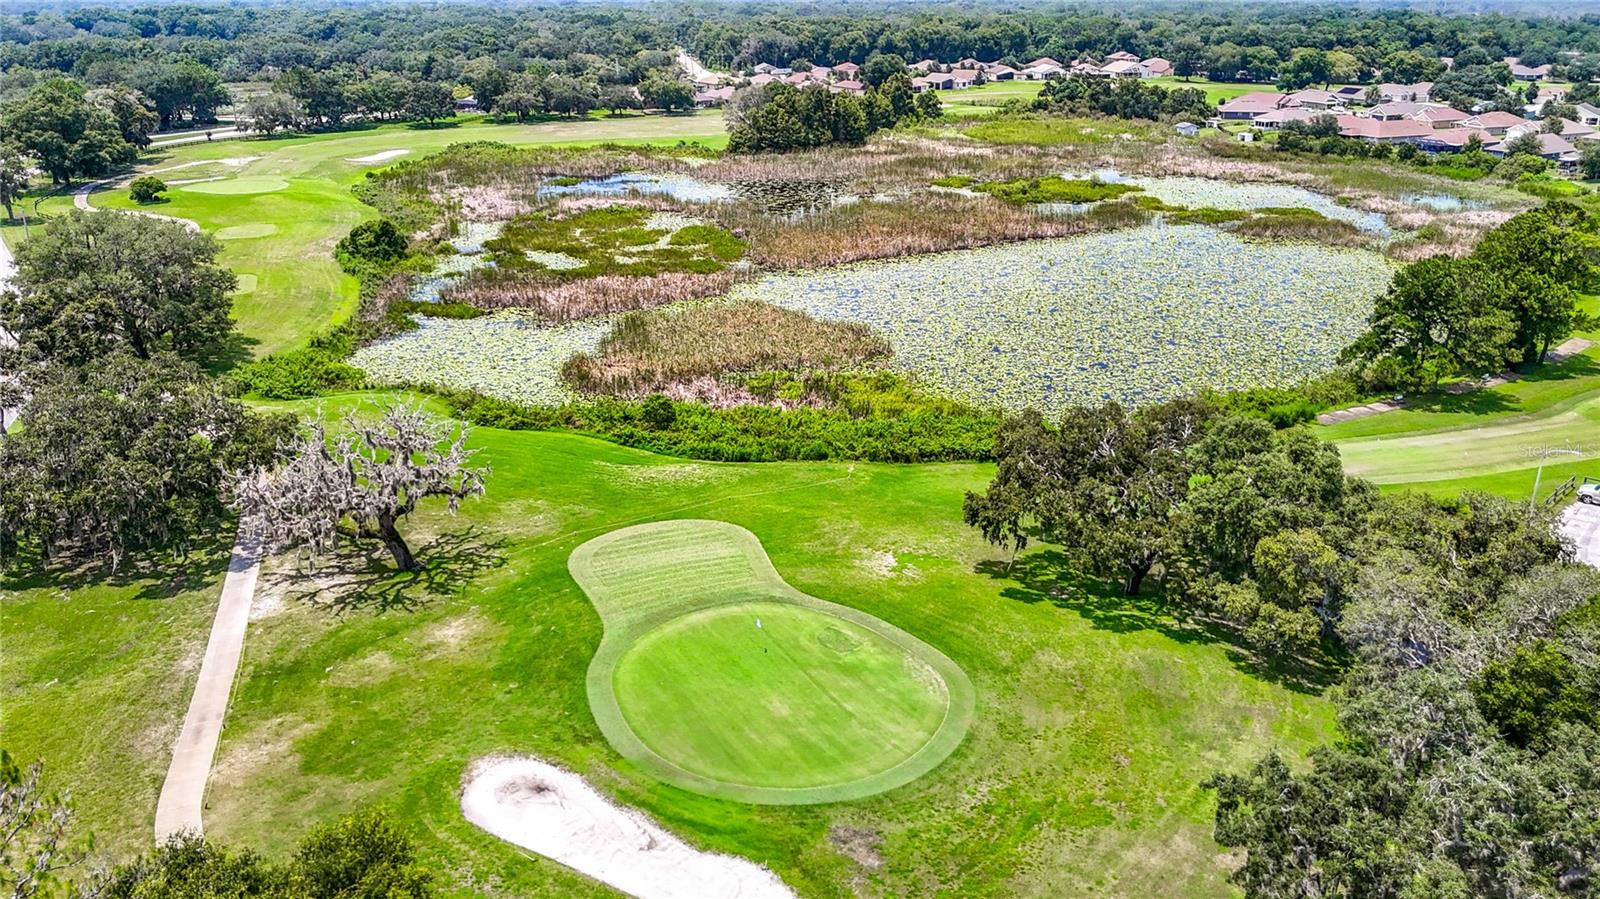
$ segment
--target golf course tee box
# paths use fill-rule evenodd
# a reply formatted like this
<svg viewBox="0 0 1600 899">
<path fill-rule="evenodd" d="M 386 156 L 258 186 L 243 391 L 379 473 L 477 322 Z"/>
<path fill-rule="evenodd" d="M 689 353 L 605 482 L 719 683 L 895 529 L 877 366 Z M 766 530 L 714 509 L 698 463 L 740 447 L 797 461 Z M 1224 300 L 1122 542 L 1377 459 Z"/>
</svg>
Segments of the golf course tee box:
<svg viewBox="0 0 1600 899">
<path fill-rule="evenodd" d="M 605 534 L 576 548 L 569 559 L 569 571 L 597 608 L 605 633 L 587 672 L 587 696 L 601 730 L 620 754 L 661 780 L 701 794 L 759 804 L 808 804 L 856 799 L 901 786 L 932 770 L 959 745 L 971 721 L 975 699 L 968 677 L 952 660 L 916 637 L 871 615 L 803 593 L 782 580 L 755 534 L 735 525 L 711 520 L 677 520 L 628 527 Z"/>
</svg>

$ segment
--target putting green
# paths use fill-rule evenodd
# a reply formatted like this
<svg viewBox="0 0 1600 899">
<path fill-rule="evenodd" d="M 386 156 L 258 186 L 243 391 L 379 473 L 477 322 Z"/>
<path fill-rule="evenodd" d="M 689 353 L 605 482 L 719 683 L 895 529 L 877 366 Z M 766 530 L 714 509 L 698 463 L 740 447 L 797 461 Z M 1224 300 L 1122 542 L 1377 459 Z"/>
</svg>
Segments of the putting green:
<svg viewBox="0 0 1600 899">
<path fill-rule="evenodd" d="M 219 240 L 233 240 L 259 238 L 275 234 L 279 231 L 277 224 L 267 223 L 252 223 L 225 227 L 217 230 L 213 235 Z"/>
<path fill-rule="evenodd" d="M 241 195 L 273 192 L 285 189 L 289 184 L 281 178 L 265 177 L 244 177 L 222 180 L 197 183 L 185 185 L 180 189 L 184 192 L 226 195 Z"/>
<path fill-rule="evenodd" d="M 600 613 L 606 631 L 588 672 L 589 703 L 605 736 L 622 755 L 669 783 L 704 794 L 762 804 L 801 804 L 855 799 L 903 785 L 936 767 L 961 741 L 973 715 L 973 689 L 958 665 L 928 644 L 878 618 L 801 593 L 781 579 L 754 534 L 723 521 L 679 520 L 636 526 L 608 533 L 575 549 L 568 568 Z"/>
</svg>

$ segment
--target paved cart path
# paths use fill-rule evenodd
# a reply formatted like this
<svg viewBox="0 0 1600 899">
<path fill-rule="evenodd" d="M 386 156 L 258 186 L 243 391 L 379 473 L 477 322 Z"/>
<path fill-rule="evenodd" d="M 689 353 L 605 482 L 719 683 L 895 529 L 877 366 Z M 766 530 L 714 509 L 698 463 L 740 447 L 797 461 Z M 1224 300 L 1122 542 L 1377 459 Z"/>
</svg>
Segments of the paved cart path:
<svg viewBox="0 0 1600 899">
<path fill-rule="evenodd" d="M 159 797 L 155 819 L 155 837 L 158 842 L 182 831 L 202 832 L 202 816 L 206 786 L 236 677 L 260 565 L 260 555 L 255 545 L 242 538 L 234 546 L 200 671 Z"/>
</svg>

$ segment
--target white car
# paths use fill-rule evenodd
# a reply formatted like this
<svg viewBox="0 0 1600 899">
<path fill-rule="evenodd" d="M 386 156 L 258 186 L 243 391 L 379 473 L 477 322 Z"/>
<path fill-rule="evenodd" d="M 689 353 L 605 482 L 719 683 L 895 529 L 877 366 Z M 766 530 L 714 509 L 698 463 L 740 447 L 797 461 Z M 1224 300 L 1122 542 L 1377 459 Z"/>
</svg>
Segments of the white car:
<svg viewBox="0 0 1600 899">
<path fill-rule="evenodd" d="M 1577 491 L 1577 500 L 1581 502 L 1596 505 L 1600 505 L 1600 483 L 1588 483 L 1580 486 Z"/>
</svg>

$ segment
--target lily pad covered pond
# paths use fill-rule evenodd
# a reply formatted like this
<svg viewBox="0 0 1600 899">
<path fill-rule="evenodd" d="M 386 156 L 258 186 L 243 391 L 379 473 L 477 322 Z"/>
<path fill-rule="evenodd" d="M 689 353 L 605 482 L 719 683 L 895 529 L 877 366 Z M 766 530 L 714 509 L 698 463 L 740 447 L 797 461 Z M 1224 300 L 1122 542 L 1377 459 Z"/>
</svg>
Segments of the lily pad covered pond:
<svg viewBox="0 0 1600 899">
<path fill-rule="evenodd" d="M 1386 289 L 1392 264 L 1374 252 L 1303 244 L 1247 242 L 1217 228 L 1158 224 L 1127 230 L 776 275 L 735 287 L 734 298 L 766 301 L 823 318 L 864 322 L 888 337 L 896 352 L 892 364 L 934 389 L 968 401 L 1017 409 L 1032 406 L 1052 415 L 1069 405 L 1113 399 L 1134 404 L 1161 401 L 1206 386 L 1222 389 L 1288 384 L 1332 365 L 1340 349 L 1358 334 L 1375 297 Z"/>
<path fill-rule="evenodd" d="M 1358 334 L 1375 298 L 1387 285 L 1393 266 L 1378 253 L 1304 243 L 1249 242 L 1209 226 L 1155 224 L 1132 229 L 768 276 L 736 286 L 731 298 L 762 300 L 827 319 L 863 322 L 887 336 L 896 351 L 890 366 L 911 374 L 929 388 L 972 402 L 1018 409 L 1033 406 L 1053 416 L 1069 405 L 1114 399 L 1135 404 L 1159 401 L 1208 386 L 1220 389 L 1287 384 L 1331 366 L 1339 350 Z M 358 351 L 352 362 L 379 378 L 399 382 L 442 383 L 526 403 L 559 403 L 572 396 L 559 379 L 559 368 L 575 351 L 592 351 L 611 324 L 606 318 L 548 327 L 521 315 L 505 313 L 473 319 L 424 319 L 421 328 Z"/>
</svg>

